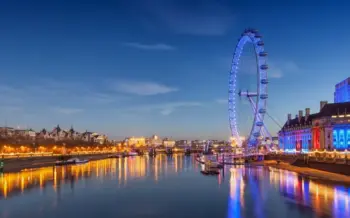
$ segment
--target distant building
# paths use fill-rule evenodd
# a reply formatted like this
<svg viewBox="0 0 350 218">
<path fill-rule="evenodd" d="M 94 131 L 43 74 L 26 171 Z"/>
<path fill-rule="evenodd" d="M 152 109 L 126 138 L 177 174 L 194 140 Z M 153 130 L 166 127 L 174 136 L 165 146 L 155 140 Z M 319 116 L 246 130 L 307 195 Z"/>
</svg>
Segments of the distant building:
<svg viewBox="0 0 350 218">
<path fill-rule="evenodd" d="M 148 141 L 148 145 L 150 146 L 157 147 L 162 145 L 163 143 L 162 139 L 156 135 L 153 135 Z"/>
<path fill-rule="evenodd" d="M 192 144 L 193 147 L 199 147 L 204 148 L 206 146 L 207 142 L 206 140 L 193 140 L 191 144 Z"/>
<path fill-rule="evenodd" d="M 33 129 L 30 129 L 26 130 L 26 135 L 33 139 L 35 139 L 36 135 L 36 133 Z"/>
<path fill-rule="evenodd" d="M 191 141 L 187 140 L 177 140 L 175 144 L 177 146 L 181 146 L 179 147 L 184 146 L 190 146 L 191 145 Z"/>
<path fill-rule="evenodd" d="M 62 131 L 59 125 L 57 125 L 50 133 L 50 137 L 56 140 L 57 141 L 61 139 L 62 135 Z"/>
<path fill-rule="evenodd" d="M 44 128 L 45 129 L 43 129 L 39 132 L 38 132 L 36 136 L 37 138 L 46 139 L 50 138 L 50 135 L 48 131 Z"/>
<path fill-rule="evenodd" d="M 334 99 L 334 103 L 349 102 L 350 102 L 350 77 L 346 79 L 335 85 Z"/>
<path fill-rule="evenodd" d="M 89 142 L 93 142 L 94 141 L 93 137 L 92 133 L 93 134 L 92 132 L 88 132 L 87 129 L 81 136 L 83 141 Z"/>
<path fill-rule="evenodd" d="M 128 138 L 127 138 L 124 140 L 126 145 L 129 146 L 134 146 L 136 147 L 145 146 L 146 142 L 145 138 L 143 137 L 130 137 Z"/>
<path fill-rule="evenodd" d="M 106 142 L 107 142 L 107 136 L 105 135 L 100 134 L 96 133 L 94 133 L 92 134 L 93 142 L 95 142 L 102 145 L 103 144 Z"/>
<path fill-rule="evenodd" d="M 18 137 L 24 137 L 27 139 L 33 139 L 31 140 L 39 139 L 41 140 L 52 139 L 56 141 L 73 140 L 78 140 L 76 141 L 82 140 L 88 142 L 96 143 L 100 144 L 104 144 L 108 142 L 108 138 L 105 134 L 94 133 L 86 131 L 82 133 L 75 131 L 72 126 L 69 130 L 60 129 L 62 128 L 58 125 L 51 130 L 53 131 L 47 131 L 44 127 L 40 132 L 36 132 L 32 129 L 23 129 L 8 127 L 0 127 L 0 136 L 9 138 Z"/>
<path fill-rule="evenodd" d="M 27 136 L 27 131 L 24 129 L 15 129 L 14 131 L 14 135 L 17 136 L 23 136 L 21 137 Z"/>
<path fill-rule="evenodd" d="M 72 126 L 70 129 L 71 130 L 66 131 L 68 132 L 68 138 L 72 140 L 76 140 L 81 138 L 81 134 L 80 133 L 75 131 Z"/>
<path fill-rule="evenodd" d="M 173 148 L 174 147 L 176 143 L 175 140 L 172 140 L 167 138 L 163 140 L 163 146 L 167 148 Z"/>
<path fill-rule="evenodd" d="M 10 137 L 14 135 L 14 133 L 15 129 L 11 127 L 0 127 L 0 134 L 1 136 Z"/>
</svg>

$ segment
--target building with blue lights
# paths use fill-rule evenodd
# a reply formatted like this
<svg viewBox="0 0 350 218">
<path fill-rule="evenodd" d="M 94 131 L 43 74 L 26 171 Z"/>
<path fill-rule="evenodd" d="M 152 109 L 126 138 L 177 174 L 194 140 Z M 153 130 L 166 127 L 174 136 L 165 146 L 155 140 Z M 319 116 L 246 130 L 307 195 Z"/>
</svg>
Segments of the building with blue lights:
<svg viewBox="0 0 350 218">
<path fill-rule="evenodd" d="M 326 149 L 331 150 L 335 149 L 340 150 L 350 149 L 350 102 L 332 103 L 328 103 L 325 101 L 320 101 L 320 110 L 318 113 L 310 114 L 310 108 L 305 108 L 305 116 L 303 116 L 303 111 L 299 111 L 298 115 L 293 119 L 291 118 L 291 114 L 288 114 L 288 118 L 282 129 L 279 132 L 279 147 L 286 151 L 296 151 L 305 152 L 318 149 L 322 150 Z"/>
<path fill-rule="evenodd" d="M 298 114 L 293 120 L 290 113 L 289 115 L 288 113 L 287 120 L 282 129 L 278 132 L 279 140 L 279 147 L 286 151 L 306 151 L 311 148 L 312 132 L 312 121 L 316 114 L 310 114 L 310 109 L 306 107 L 305 112 L 305 116 L 303 116 L 303 112 L 301 109 Z"/>
<path fill-rule="evenodd" d="M 349 102 L 350 102 L 350 77 L 346 79 L 335 85 L 334 99 L 334 103 Z"/>
</svg>

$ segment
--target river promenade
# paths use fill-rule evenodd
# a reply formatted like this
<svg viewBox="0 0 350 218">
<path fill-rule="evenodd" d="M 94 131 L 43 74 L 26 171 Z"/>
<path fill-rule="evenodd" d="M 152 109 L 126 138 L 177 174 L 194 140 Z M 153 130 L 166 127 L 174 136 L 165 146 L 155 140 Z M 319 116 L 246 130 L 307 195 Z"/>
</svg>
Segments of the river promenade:
<svg viewBox="0 0 350 218">
<path fill-rule="evenodd" d="M 265 161 L 253 163 L 249 165 L 254 166 L 262 166 L 271 167 L 284 170 L 295 172 L 302 176 L 318 180 L 328 181 L 332 182 L 345 184 L 350 185 L 350 176 L 343 175 L 335 173 L 324 171 L 306 167 L 298 167 L 286 162 L 278 162 L 274 160 L 265 160 Z"/>
<path fill-rule="evenodd" d="M 44 167 L 50 166 L 54 166 L 56 161 L 58 160 L 58 156 L 44 156 L 40 157 L 36 156 L 37 157 L 25 157 L 17 158 L 5 159 L 3 160 L 4 164 L 4 171 L 5 173 L 12 172 L 18 172 L 25 169 L 39 168 Z M 82 159 L 95 160 L 103 159 L 107 158 L 109 154 L 103 153 L 104 154 L 97 153 L 99 154 L 80 154 L 72 155 L 72 157 L 78 157 Z"/>
<path fill-rule="evenodd" d="M 269 167 L 295 172 L 302 176 L 311 178 L 319 180 L 327 181 L 339 183 L 350 185 L 350 176 L 330 172 L 322 170 L 319 170 L 307 167 L 303 167 L 295 166 L 291 163 L 287 162 L 272 160 L 263 160 L 265 161 L 252 162 L 245 165 L 252 167 L 260 166 Z M 17 172 L 28 169 L 39 168 L 43 167 L 54 166 L 56 161 L 58 160 L 58 156 L 45 156 L 39 157 L 28 157 L 5 159 L 3 160 L 4 164 L 4 173 Z M 110 155 L 106 153 L 100 154 L 76 154 L 72 157 L 78 157 L 81 159 L 95 160 L 106 159 Z M 196 161 L 203 163 L 203 161 L 196 157 Z"/>
<path fill-rule="evenodd" d="M 271 160 L 265 160 L 261 161 L 251 162 L 244 164 L 244 165 L 248 167 L 255 167 L 262 166 L 266 167 L 279 169 L 294 172 L 304 177 L 313 178 L 311 179 L 318 180 L 327 181 L 329 182 L 345 184 L 350 186 L 350 176 L 332 172 L 324 170 L 320 170 L 309 167 L 304 167 L 296 166 L 291 163 L 291 161 Z M 203 164 L 205 163 L 205 160 L 196 157 L 196 161 Z M 233 164 L 233 162 L 229 164 L 223 164 L 226 165 L 242 165 L 242 163 L 239 163 Z M 333 167 L 338 167 L 340 166 L 335 165 L 335 163 Z M 329 167 L 332 167 L 331 163 Z M 210 156 L 208 156 L 211 160 Z M 350 171 L 350 167 L 349 165 L 349 169 Z M 211 156 L 214 157 L 215 159 L 215 156 Z"/>
</svg>

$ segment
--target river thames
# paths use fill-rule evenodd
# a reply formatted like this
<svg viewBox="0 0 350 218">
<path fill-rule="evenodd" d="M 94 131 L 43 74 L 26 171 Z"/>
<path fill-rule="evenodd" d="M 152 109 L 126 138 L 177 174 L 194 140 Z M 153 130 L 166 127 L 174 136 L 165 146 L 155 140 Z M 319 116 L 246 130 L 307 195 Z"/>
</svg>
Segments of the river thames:
<svg viewBox="0 0 350 218">
<path fill-rule="evenodd" d="M 315 217 L 328 217 L 343 218 L 350 217 L 350 188 L 339 185 L 326 184 L 299 176 L 295 173 L 271 168 L 258 167 L 252 168 L 240 166 L 232 167 L 227 165 L 219 176 L 206 176 L 199 174 L 202 167 L 193 157 L 181 155 L 174 155 L 170 157 L 159 155 L 154 158 L 146 156 L 93 161 L 83 165 L 79 165 L 60 167 L 49 167 L 17 173 L 4 174 L 0 176 L 0 218 L 32 217 L 41 218 L 51 218 L 55 217 L 74 218 L 78 217 L 91 218 L 100 217 L 137 218 L 135 217 L 170 218 L 198 217 L 205 218 L 246 218 Z"/>
</svg>

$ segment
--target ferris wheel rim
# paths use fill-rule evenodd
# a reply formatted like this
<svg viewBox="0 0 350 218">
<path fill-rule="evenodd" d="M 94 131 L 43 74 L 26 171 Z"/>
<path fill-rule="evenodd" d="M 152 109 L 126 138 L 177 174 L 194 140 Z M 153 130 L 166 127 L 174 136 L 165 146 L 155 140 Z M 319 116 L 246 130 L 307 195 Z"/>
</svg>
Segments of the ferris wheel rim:
<svg viewBox="0 0 350 218">
<path fill-rule="evenodd" d="M 248 138 L 247 138 L 249 146 L 255 146 L 260 136 L 261 129 L 263 124 L 265 112 L 266 112 L 267 94 L 267 72 L 268 66 L 266 62 L 267 53 L 265 51 L 264 46 L 264 42 L 262 41 L 262 37 L 257 30 L 252 29 L 248 29 L 243 32 L 236 45 L 229 76 L 228 108 L 229 112 L 229 121 L 231 132 L 231 136 L 235 138 L 238 145 L 242 146 L 242 142 L 239 133 L 236 117 L 237 117 L 236 108 L 236 86 L 237 82 L 238 66 L 240 62 L 240 57 L 246 43 L 249 42 L 253 44 L 255 53 L 257 72 L 257 86 L 256 109 L 254 114 L 254 118 L 253 122 Z"/>
</svg>

